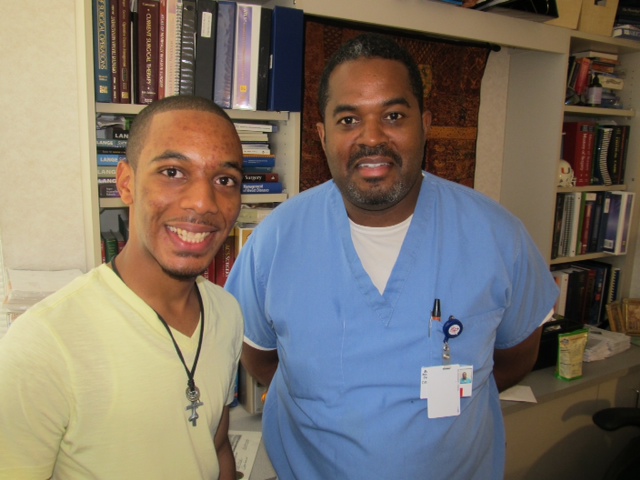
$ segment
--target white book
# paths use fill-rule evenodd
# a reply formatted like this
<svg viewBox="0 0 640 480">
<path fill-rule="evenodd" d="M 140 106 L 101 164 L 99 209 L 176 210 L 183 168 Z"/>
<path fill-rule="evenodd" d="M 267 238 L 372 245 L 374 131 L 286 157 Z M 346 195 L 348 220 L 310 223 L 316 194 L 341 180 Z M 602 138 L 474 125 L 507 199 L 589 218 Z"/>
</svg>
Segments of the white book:
<svg viewBox="0 0 640 480">
<path fill-rule="evenodd" d="M 565 317 L 567 295 L 569 279 L 569 273 L 565 270 L 554 270 L 552 274 L 558 286 L 560 291 L 559 296 L 555 305 L 555 314 Z"/>
<path fill-rule="evenodd" d="M 237 3 L 234 55 L 233 82 L 231 103 L 233 109 L 248 110 L 257 110 L 257 105 L 258 64 L 260 41 L 260 28 L 261 6 L 241 3 Z"/>
<path fill-rule="evenodd" d="M 579 230 L 581 218 L 580 212 L 583 193 L 581 192 L 574 192 L 570 194 L 573 198 L 573 212 L 570 227 L 570 233 L 568 247 L 568 257 L 576 256 L 579 251 L 578 248 L 578 243 L 580 239 L 580 232 Z"/>
</svg>

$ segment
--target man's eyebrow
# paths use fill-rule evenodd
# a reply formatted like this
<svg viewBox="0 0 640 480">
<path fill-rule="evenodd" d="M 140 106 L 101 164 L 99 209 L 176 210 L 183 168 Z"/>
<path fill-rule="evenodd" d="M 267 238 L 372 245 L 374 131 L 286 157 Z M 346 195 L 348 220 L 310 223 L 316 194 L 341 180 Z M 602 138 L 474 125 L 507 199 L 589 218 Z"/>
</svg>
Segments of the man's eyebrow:
<svg viewBox="0 0 640 480">
<path fill-rule="evenodd" d="M 396 97 L 398 98 L 393 98 L 386 101 L 381 105 L 386 108 L 391 107 L 397 105 L 401 105 L 410 108 L 410 104 L 408 100 L 404 97 Z M 335 107 L 332 112 L 332 116 L 338 115 L 342 113 L 354 112 L 358 110 L 358 107 L 348 104 L 342 104 Z"/>
<path fill-rule="evenodd" d="M 158 155 L 152 159 L 152 163 L 157 162 L 168 160 L 172 160 L 183 163 L 186 163 L 191 161 L 189 157 L 176 151 L 168 150 Z M 243 168 L 241 163 L 237 161 L 229 160 L 221 164 L 221 167 L 224 168 L 232 169 L 236 171 L 241 174 L 243 173 Z"/>
</svg>

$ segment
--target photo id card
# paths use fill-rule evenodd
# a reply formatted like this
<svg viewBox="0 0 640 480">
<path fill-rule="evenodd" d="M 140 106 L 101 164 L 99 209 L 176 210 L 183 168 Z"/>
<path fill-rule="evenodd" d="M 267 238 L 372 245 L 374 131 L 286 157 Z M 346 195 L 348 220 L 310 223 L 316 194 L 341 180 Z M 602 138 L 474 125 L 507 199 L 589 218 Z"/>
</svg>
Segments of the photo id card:
<svg viewBox="0 0 640 480">
<path fill-rule="evenodd" d="M 421 379 L 420 398 L 428 401 L 427 406 L 428 418 L 439 418 L 460 415 L 459 365 L 450 365 L 445 366 L 423 367 L 421 371 Z"/>
</svg>

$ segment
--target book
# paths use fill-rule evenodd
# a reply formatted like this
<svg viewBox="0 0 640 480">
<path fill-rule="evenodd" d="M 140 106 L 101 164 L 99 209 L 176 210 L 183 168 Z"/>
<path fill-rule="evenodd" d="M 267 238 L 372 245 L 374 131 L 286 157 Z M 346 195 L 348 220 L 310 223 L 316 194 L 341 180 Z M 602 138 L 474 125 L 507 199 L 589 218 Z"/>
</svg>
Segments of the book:
<svg viewBox="0 0 640 480">
<path fill-rule="evenodd" d="M 630 226 L 635 194 L 631 192 L 615 191 L 611 193 L 602 251 L 607 253 L 618 254 L 626 254 L 628 243 Z"/>
<path fill-rule="evenodd" d="M 260 16 L 261 6 L 242 3 L 237 3 L 234 51 L 234 61 L 231 102 L 233 109 L 250 110 L 257 110 L 257 88 L 260 30 Z"/>
<path fill-rule="evenodd" d="M 588 58 L 577 58 L 576 61 L 577 65 L 577 69 L 572 86 L 574 90 L 577 95 L 582 95 L 587 93 L 589 80 L 590 76 L 590 70 L 592 61 Z"/>
<path fill-rule="evenodd" d="M 633 25 L 627 24 L 625 25 L 618 25 L 614 26 L 612 36 L 618 38 L 634 40 L 640 40 L 640 28 Z"/>
<path fill-rule="evenodd" d="M 591 184 L 592 178 L 593 155 L 595 144 L 595 135 L 596 123 L 591 121 L 567 121 L 563 123 L 563 132 L 564 136 L 563 145 L 563 153 L 564 159 L 573 167 L 576 182 L 576 186 L 586 186 Z"/>
<path fill-rule="evenodd" d="M 589 242 L 588 253 L 597 252 L 598 250 L 598 241 L 603 210 L 603 205 L 605 196 L 604 192 L 596 192 L 596 200 L 594 205 L 593 214 L 592 224 Z"/>
<path fill-rule="evenodd" d="M 110 27 L 109 0 L 93 0 L 93 37 L 94 59 L 94 70 L 95 98 L 96 102 L 109 103 L 112 101 L 111 87 L 112 89 L 110 47 L 111 43 L 110 36 L 111 31 Z"/>
<path fill-rule="evenodd" d="M 614 53 L 600 51 L 588 50 L 583 50 L 585 51 L 575 52 L 571 54 L 577 59 L 582 58 L 592 58 L 605 59 L 615 61 L 619 60 L 618 54 Z"/>
<path fill-rule="evenodd" d="M 242 248 L 246 243 L 249 237 L 253 232 L 256 224 L 250 224 L 240 223 L 235 226 L 233 235 L 235 239 L 235 243 L 234 247 L 236 259 L 240 253 Z"/>
<path fill-rule="evenodd" d="M 178 90 L 180 95 L 194 95 L 195 79 L 196 46 L 195 44 L 197 27 L 196 0 L 183 0 L 182 14 L 181 18 L 182 22 L 180 49 L 179 78 L 179 86 Z"/>
<path fill-rule="evenodd" d="M 104 183 L 98 185 L 98 198 L 119 198 L 120 194 L 115 183 Z"/>
<path fill-rule="evenodd" d="M 627 125 L 611 125 L 612 132 L 607 159 L 607 169 L 612 183 L 617 185 L 624 184 L 624 173 L 626 162 L 626 156 L 628 147 L 629 133 L 630 127 Z"/>
<path fill-rule="evenodd" d="M 131 65 L 132 58 L 131 53 L 131 14 L 129 0 L 118 0 L 119 15 L 118 34 L 119 39 L 118 44 L 118 61 L 119 89 L 119 97 L 120 103 L 131 103 L 132 100 L 131 89 L 132 78 Z"/>
<path fill-rule="evenodd" d="M 215 256 L 215 283 L 223 287 L 225 284 L 235 260 L 235 238 L 231 235 L 227 237 Z"/>
<path fill-rule="evenodd" d="M 565 193 L 557 193 L 556 198 L 554 218 L 554 223 L 552 241 L 551 259 L 554 259 L 558 257 L 558 252 L 560 241 L 560 237 L 562 230 L 562 220 L 564 208 L 564 203 Z"/>
<path fill-rule="evenodd" d="M 598 74 L 598 78 L 601 85 L 603 89 L 622 90 L 624 86 L 624 81 L 622 78 L 615 75 L 609 74 L 603 72 Z"/>
<path fill-rule="evenodd" d="M 575 210 L 574 205 L 575 199 L 573 195 L 567 193 L 563 195 L 563 210 L 562 215 L 561 230 L 559 238 L 558 252 L 557 257 L 565 257 L 569 256 L 569 245 L 571 233 L 571 227 L 573 223 L 573 218 Z"/>
<path fill-rule="evenodd" d="M 137 40 L 138 54 L 138 102 L 142 104 L 148 104 L 158 99 L 158 72 L 159 50 L 159 15 L 160 5 L 158 1 L 150 0 L 141 0 L 138 4 L 138 36 Z"/>
<path fill-rule="evenodd" d="M 236 16 L 236 3 L 229 1 L 218 1 L 218 8 L 217 26 L 216 37 L 216 50 L 214 74 L 215 78 L 214 83 L 214 102 L 223 108 L 227 109 L 231 108 L 231 97 L 233 73 L 235 34 Z"/>
<path fill-rule="evenodd" d="M 98 149 L 102 148 L 117 149 L 125 150 L 127 146 L 128 140 L 126 139 L 102 138 L 96 139 L 96 144 Z"/>
<path fill-rule="evenodd" d="M 120 103 L 120 89 L 119 64 L 119 35 L 118 31 L 119 21 L 119 4 L 120 0 L 109 0 L 108 6 L 109 10 L 110 44 L 111 84 L 111 103 Z"/>
<path fill-rule="evenodd" d="M 610 278 L 611 265 L 605 262 L 597 261 L 586 261 L 580 263 L 583 267 L 591 269 L 595 271 L 595 280 L 591 298 L 588 299 L 587 310 L 587 323 L 591 325 L 599 325 L 604 322 L 606 298 L 607 289 Z"/>
<path fill-rule="evenodd" d="M 275 167 L 275 155 L 243 155 L 243 167 L 247 168 L 260 167 Z"/>
<path fill-rule="evenodd" d="M 585 254 L 589 253 L 590 240 L 592 235 L 593 220 L 594 212 L 597 196 L 596 192 L 584 192 L 583 197 L 583 205 L 581 235 L 579 254 Z"/>
<path fill-rule="evenodd" d="M 98 178 L 105 177 L 111 177 L 115 178 L 116 174 L 116 167 L 98 167 L 97 170 L 97 174 Z"/>
<path fill-rule="evenodd" d="M 609 148 L 613 131 L 613 127 L 605 125 L 597 125 L 595 132 L 595 141 L 593 157 L 593 183 L 601 185 L 612 185 L 612 181 L 609 169 L 608 159 L 609 157 Z"/>
<path fill-rule="evenodd" d="M 551 273 L 559 289 L 559 294 L 558 298 L 554 307 L 555 314 L 561 317 L 564 317 L 566 313 L 566 306 L 567 296 L 569 277 L 569 272 L 565 270 L 553 270 Z"/>
<path fill-rule="evenodd" d="M 242 142 L 269 142 L 269 138 L 267 133 L 263 132 L 255 131 L 237 131 L 239 137 Z"/>
<path fill-rule="evenodd" d="M 257 224 L 261 222 L 265 218 L 274 210 L 272 207 L 257 207 L 253 206 L 243 205 L 238 216 L 237 221 L 238 223 L 247 224 Z"/>
<path fill-rule="evenodd" d="M 234 126 L 238 132 L 273 132 L 278 131 L 277 126 L 269 123 L 261 122 L 242 122 L 234 121 Z"/>
<path fill-rule="evenodd" d="M 304 11 L 287 7 L 275 6 L 272 15 L 271 67 L 269 74 L 269 95 L 268 102 L 270 111 L 283 111 L 300 112 L 302 107 L 303 64 L 304 52 Z"/>
<path fill-rule="evenodd" d="M 198 96 L 213 100 L 214 71 L 215 63 L 215 50 L 217 14 L 218 3 L 213 0 L 198 0 L 198 26 L 196 34 L 196 46 L 195 81 L 194 94 Z"/>
<path fill-rule="evenodd" d="M 577 255 L 579 251 L 580 232 L 581 214 L 580 208 L 581 210 L 583 192 L 573 192 L 566 195 L 573 198 L 572 204 L 573 206 L 573 211 L 571 217 L 571 222 L 569 226 L 568 249 L 568 256 L 572 257 Z"/>
<path fill-rule="evenodd" d="M 252 144 L 254 143 L 246 144 L 242 143 L 242 148 L 243 154 L 248 155 L 267 155 L 271 154 L 271 150 L 269 144 Z"/>
<path fill-rule="evenodd" d="M 257 110 L 266 111 L 268 108 L 269 82 L 269 71 L 271 55 L 272 16 L 273 10 L 262 6 L 260 14 L 260 37 L 259 41 L 257 91 L 256 106 Z"/>
<path fill-rule="evenodd" d="M 177 95 L 179 91 L 180 59 L 181 50 L 180 45 L 181 41 L 182 19 L 183 0 L 162 0 L 165 4 L 165 34 L 163 63 L 165 73 L 163 77 L 164 90 L 161 98 Z"/>
<path fill-rule="evenodd" d="M 115 236 L 111 230 L 101 232 L 102 241 L 104 245 L 105 255 L 105 263 L 110 262 L 118 253 L 118 240 Z"/>
<path fill-rule="evenodd" d="M 283 186 L 281 182 L 242 182 L 242 194 L 263 194 L 267 193 L 271 194 L 278 193 L 283 193 Z"/>
<path fill-rule="evenodd" d="M 245 182 L 279 182 L 279 177 L 278 173 L 271 172 L 273 173 L 244 173 L 242 181 Z"/>
<path fill-rule="evenodd" d="M 126 160 L 126 156 L 123 154 L 99 153 L 97 155 L 97 166 L 116 166 L 122 160 Z"/>
</svg>

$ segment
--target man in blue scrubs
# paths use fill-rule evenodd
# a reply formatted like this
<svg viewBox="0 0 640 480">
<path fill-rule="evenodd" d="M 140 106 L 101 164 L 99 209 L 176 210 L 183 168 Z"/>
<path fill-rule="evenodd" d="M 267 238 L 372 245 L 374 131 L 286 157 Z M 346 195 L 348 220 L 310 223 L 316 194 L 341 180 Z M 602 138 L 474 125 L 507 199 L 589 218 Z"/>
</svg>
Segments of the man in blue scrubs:
<svg viewBox="0 0 640 480">
<path fill-rule="evenodd" d="M 278 207 L 253 233 L 234 266 L 226 288 L 238 298 L 246 319 L 243 365 L 269 389 L 263 415 L 263 434 L 269 456 L 281 480 L 376 479 L 503 479 L 505 439 L 498 392 L 518 382 L 535 364 L 542 324 L 550 317 L 558 291 L 545 263 L 520 221 L 495 202 L 472 190 L 421 171 L 431 113 L 423 110 L 423 89 L 419 71 L 408 53 L 385 37 L 367 34 L 346 43 L 328 64 L 321 82 L 319 99 L 323 120 L 317 127 L 333 179 L 295 197 Z M 474 384 L 460 385 L 463 370 Z M 437 298 L 440 312 L 432 311 Z"/>
</svg>

